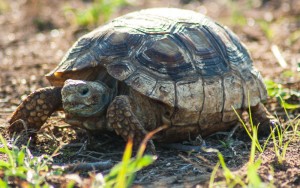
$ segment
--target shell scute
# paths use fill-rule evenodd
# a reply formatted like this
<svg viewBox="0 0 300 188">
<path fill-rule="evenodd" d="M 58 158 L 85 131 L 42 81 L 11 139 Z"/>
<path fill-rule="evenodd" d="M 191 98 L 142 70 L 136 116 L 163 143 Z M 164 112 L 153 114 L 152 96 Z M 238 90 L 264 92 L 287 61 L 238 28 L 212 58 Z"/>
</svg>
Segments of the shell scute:
<svg viewBox="0 0 300 188">
<path fill-rule="evenodd" d="M 126 83 L 134 89 L 146 95 L 150 95 L 152 92 L 156 84 L 156 80 L 152 77 L 145 73 L 141 71 L 136 71 L 136 73 L 125 80 L 125 84 Z"/>
<path fill-rule="evenodd" d="M 99 48 L 100 56 L 104 56 L 121 57 L 127 56 L 131 51 L 137 44 L 141 39 L 141 35 L 137 34 L 132 34 L 125 32 L 124 32 L 115 31 L 108 34 L 107 35 L 103 40 L 99 42 Z"/>
<path fill-rule="evenodd" d="M 203 84 L 204 92 L 204 96 L 203 98 L 204 102 L 202 111 L 200 115 L 199 121 L 199 125 L 206 124 L 213 124 L 217 122 L 221 122 L 222 118 L 222 111 L 224 103 L 223 93 L 224 91 L 222 83 L 222 78 L 220 77 L 216 77 L 214 78 L 210 78 L 204 79 L 204 86 Z"/>
<path fill-rule="evenodd" d="M 160 62 L 165 65 L 170 64 L 170 66 L 177 65 L 175 64 L 184 62 L 184 59 L 182 54 L 179 48 L 176 43 L 168 38 L 163 38 L 163 39 L 155 41 L 150 48 L 145 50 L 144 53 L 144 54 L 154 62 Z"/>
<path fill-rule="evenodd" d="M 151 94 L 147 96 L 157 100 L 162 101 L 170 107 L 174 107 L 175 105 L 175 87 L 173 82 L 171 81 L 158 81 L 155 86 Z"/>
<path fill-rule="evenodd" d="M 149 34 L 163 34 L 170 33 L 172 29 L 172 21 L 152 14 L 148 15 L 139 15 L 139 16 L 133 13 L 132 13 L 114 20 L 113 20 L 112 24 L 116 27 L 126 27 L 131 28 L 142 33 Z"/>
<path fill-rule="evenodd" d="M 192 66 L 191 61 L 185 52 L 185 50 L 181 47 L 170 37 L 163 37 L 156 40 L 150 41 L 145 44 L 141 51 L 137 56 L 138 61 L 144 66 L 154 72 L 165 75 L 173 76 L 177 76 L 182 71 L 194 70 Z"/>
<path fill-rule="evenodd" d="M 177 36 L 187 47 L 192 52 L 194 60 L 193 63 L 198 72 L 199 72 L 204 76 L 212 76 L 221 75 L 226 72 L 230 71 L 227 60 L 223 56 L 224 52 L 219 51 L 221 50 L 221 46 L 214 41 L 217 39 L 213 39 L 213 36 L 204 28 L 200 26 L 196 26 L 198 27 L 186 28 L 182 29 L 182 31 L 176 34 Z"/>
<path fill-rule="evenodd" d="M 202 56 L 212 56 L 215 52 L 211 43 L 207 38 L 204 33 L 200 30 L 196 28 L 191 27 L 193 28 L 185 27 L 187 28 L 183 28 L 180 32 L 174 34 L 179 38 L 180 38 L 182 42 L 190 48 L 196 54 L 198 54 Z"/>
<path fill-rule="evenodd" d="M 115 78 L 121 81 L 122 81 L 128 78 L 136 69 L 136 68 L 133 64 L 128 61 L 117 61 L 115 62 L 110 64 L 106 67 L 109 74 L 113 76 Z"/>
<path fill-rule="evenodd" d="M 236 119 L 237 117 L 233 109 L 237 110 L 242 108 L 243 102 L 245 95 L 243 89 L 243 82 L 239 75 L 234 72 L 230 74 L 225 75 L 223 79 L 224 91 L 225 98 L 224 101 L 223 114 L 222 121 L 225 122 L 230 122 Z"/>
<path fill-rule="evenodd" d="M 255 77 L 249 70 L 244 70 L 241 75 L 245 82 L 244 87 L 244 91 L 245 95 L 243 103 L 243 106 L 246 110 L 249 106 L 256 106 L 261 100 L 260 92 L 258 84 Z"/>
<path fill-rule="evenodd" d="M 176 105 L 177 109 L 174 113 L 172 117 L 172 120 L 173 124 L 177 126 L 191 124 L 198 124 L 199 116 L 200 113 L 203 107 L 204 90 L 203 86 L 203 82 L 201 78 L 193 78 L 195 79 L 180 81 L 176 83 L 176 93 L 177 101 Z"/>
</svg>

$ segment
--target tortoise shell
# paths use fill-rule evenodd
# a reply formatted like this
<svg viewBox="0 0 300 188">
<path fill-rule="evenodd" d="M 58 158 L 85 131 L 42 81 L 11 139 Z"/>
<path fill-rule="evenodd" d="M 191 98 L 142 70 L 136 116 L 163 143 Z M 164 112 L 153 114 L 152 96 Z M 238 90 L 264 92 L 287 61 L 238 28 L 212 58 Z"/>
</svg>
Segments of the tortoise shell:
<svg viewBox="0 0 300 188">
<path fill-rule="evenodd" d="M 251 57 L 239 40 L 229 29 L 220 25 L 203 15 L 192 11 L 167 8 L 158 8 L 156 9 L 149 9 L 131 13 L 113 20 L 109 23 L 80 38 L 69 51 L 58 66 L 46 76 L 54 86 L 63 85 L 63 81 L 69 78 L 73 79 L 92 80 L 96 78 L 91 75 L 108 73 L 112 77 L 127 84 L 131 88 L 152 99 L 160 101 L 170 107 L 174 108 L 176 112 L 173 116 L 172 121 L 180 125 L 191 123 L 189 117 L 195 116 L 199 117 L 198 122 L 213 120 L 227 122 L 237 118 L 231 108 L 242 109 L 247 108 L 249 100 L 252 107 L 267 98 L 266 90 L 259 73 L 253 68 Z M 210 114 L 215 117 L 209 118 Z"/>
</svg>

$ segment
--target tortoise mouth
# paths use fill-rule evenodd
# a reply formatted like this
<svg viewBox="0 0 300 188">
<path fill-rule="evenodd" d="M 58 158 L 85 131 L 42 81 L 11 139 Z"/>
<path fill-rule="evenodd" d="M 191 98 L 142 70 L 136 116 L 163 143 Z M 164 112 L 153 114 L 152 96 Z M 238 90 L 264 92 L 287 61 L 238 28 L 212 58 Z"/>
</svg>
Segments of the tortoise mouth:
<svg viewBox="0 0 300 188">
<path fill-rule="evenodd" d="M 99 114 L 104 110 L 104 106 L 102 106 L 102 107 L 96 104 L 90 105 L 86 105 L 81 103 L 73 102 L 65 102 L 63 105 L 64 111 L 68 114 L 75 115 L 81 117 L 88 117 L 95 116 Z"/>
<path fill-rule="evenodd" d="M 65 110 L 69 112 L 70 111 L 74 110 L 78 110 L 83 109 L 86 105 L 78 103 L 70 102 L 65 102 L 63 105 L 63 107 Z"/>
</svg>

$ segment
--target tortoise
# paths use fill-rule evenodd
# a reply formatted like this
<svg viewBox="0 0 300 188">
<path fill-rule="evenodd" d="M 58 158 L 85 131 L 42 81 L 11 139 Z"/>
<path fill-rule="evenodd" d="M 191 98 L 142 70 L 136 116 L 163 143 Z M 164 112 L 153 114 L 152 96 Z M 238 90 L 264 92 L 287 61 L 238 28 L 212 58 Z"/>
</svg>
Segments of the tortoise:
<svg viewBox="0 0 300 188">
<path fill-rule="evenodd" d="M 271 116 L 262 103 L 267 99 L 267 91 L 260 74 L 253 66 L 253 62 L 249 53 L 246 48 L 232 31 L 201 14 L 193 11 L 173 8 L 152 8 L 130 13 L 115 19 L 108 23 L 81 37 L 70 49 L 56 68 L 46 75 L 52 86 L 40 89 L 30 94 L 16 110 L 9 121 L 11 132 L 19 132 L 17 125 L 20 119 L 31 129 L 39 130 L 53 112 L 62 108 L 66 114 L 65 121 L 70 124 L 95 132 L 114 131 L 125 139 L 133 138 L 139 141 L 150 131 L 164 125 L 167 127 L 152 138 L 160 142 L 177 142 L 200 136 L 207 136 L 219 131 L 227 130 L 236 125 L 239 120 L 234 110 L 239 114 L 245 111 L 250 107 L 253 119 L 256 124 L 260 123 L 259 130 L 262 134 L 270 132 Z"/>
</svg>

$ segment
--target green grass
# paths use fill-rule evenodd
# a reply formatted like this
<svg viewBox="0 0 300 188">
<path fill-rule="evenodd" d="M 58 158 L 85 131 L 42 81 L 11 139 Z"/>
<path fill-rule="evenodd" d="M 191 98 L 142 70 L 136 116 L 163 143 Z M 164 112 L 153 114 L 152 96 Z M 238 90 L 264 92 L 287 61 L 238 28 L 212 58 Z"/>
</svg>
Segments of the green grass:
<svg viewBox="0 0 300 188">
<path fill-rule="evenodd" d="M 30 187 L 50 187 L 50 185 L 46 183 L 45 177 L 49 175 L 58 175 L 62 173 L 59 171 L 55 171 L 51 170 L 52 156 L 46 155 L 37 156 L 33 156 L 28 148 L 29 143 L 28 141 L 27 146 L 23 146 L 20 148 L 13 144 L 10 147 L 1 134 L 0 133 L 0 139 L 2 146 L 0 149 L 0 153 L 1 153 L 7 156 L 7 160 L 0 159 L 0 169 L 3 173 L 3 177 L 1 177 L 2 180 L 0 181 L 1 187 L 8 187 L 9 182 L 13 180 L 17 181 L 21 180 L 26 181 L 26 184 Z"/>
<path fill-rule="evenodd" d="M 233 109 L 235 112 L 248 135 L 251 140 L 251 147 L 248 164 L 247 165 L 247 170 L 246 174 L 240 174 L 232 172 L 227 166 L 223 156 L 219 151 L 218 154 L 219 161 L 213 170 L 209 183 L 209 187 L 219 186 L 230 187 L 258 187 L 274 187 L 274 180 L 270 180 L 270 182 L 263 182 L 259 176 L 258 171 L 261 165 L 262 160 L 261 155 L 265 150 L 267 146 L 272 142 L 274 154 L 278 164 L 282 165 L 284 163 L 287 150 L 288 147 L 291 142 L 297 139 L 300 139 L 300 132 L 298 129 L 300 122 L 300 115 L 299 115 L 293 119 L 290 119 L 287 110 L 283 104 L 283 108 L 288 118 L 288 125 L 284 129 L 284 125 L 280 124 L 275 124 L 275 128 L 271 128 L 271 133 L 268 138 L 264 140 L 263 144 L 260 143 L 257 136 L 258 134 L 258 125 L 253 124 L 251 111 L 249 106 L 249 115 L 250 131 L 246 124 L 235 110 L 233 107 Z M 226 181 L 214 182 L 217 170 L 221 164 L 223 177 L 224 177 Z M 278 93 L 281 93 L 280 87 L 272 87 L 275 88 L 274 94 L 276 93 L 274 96 L 278 95 Z M 270 175 L 275 172 L 271 170 Z M 282 101 L 284 100 L 279 96 Z"/>
<path fill-rule="evenodd" d="M 229 23 L 230 23 L 235 26 L 243 26 L 247 25 L 247 20 L 243 12 L 243 11 L 236 2 L 237 1 L 230 0 L 228 1 L 227 2 L 227 6 L 230 7 L 230 14 L 231 12 L 229 19 Z"/>
<path fill-rule="evenodd" d="M 300 92 L 298 91 L 285 88 L 280 84 L 268 79 L 265 79 L 264 82 L 266 86 L 268 94 L 268 96 L 277 98 L 283 108 L 289 110 L 294 110 L 300 108 L 300 104 L 291 104 L 285 101 L 291 97 L 291 95 L 296 95 L 294 96 L 300 97 Z M 288 72 L 284 73 L 287 74 L 291 74 Z"/>
<path fill-rule="evenodd" d="M 132 158 L 132 140 L 129 140 L 126 146 L 126 148 L 123 155 L 122 162 L 121 162 L 111 169 L 110 173 L 104 177 L 105 183 L 104 182 L 104 187 L 112 187 L 121 188 L 130 187 L 133 183 L 133 181 L 135 177 L 136 172 L 147 166 L 148 166 L 153 163 L 156 159 L 156 157 L 151 155 L 143 155 L 143 150 L 142 153 L 138 152 L 137 156 L 134 158 Z"/>
<path fill-rule="evenodd" d="M 250 107 L 249 110 L 250 123 L 251 127 L 252 133 L 251 135 L 250 131 L 243 120 L 241 118 L 235 110 L 234 108 L 233 108 L 239 119 L 252 141 L 251 143 L 251 147 L 248 164 L 247 165 L 247 173 L 244 175 L 238 174 L 231 171 L 227 166 L 224 159 L 223 155 L 219 152 L 218 153 L 219 162 L 217 163 L 216 167 L 215 167 L 210 179 L 210 185 L 209 187 L 219 186 L 232 187 L 240 186 L 241 187 L 266 187 L 266 185 L 260 178 L 257 172 L 261 164 L 261 159 L 259 159 L 255 160 L 256 154 L 258 150 L 260 154 L 261 153 L 263 152 L 266 146 L 269 139 L 269 137 L 262 148 L 261 144 L 259 142 L 257 135 L 258 135 L 258 131 L 257 126 L 254 125 L 252 119 Z M 219 165 L 221 165 L 222 169 L 222 173 L 225 179 L 225 182 L 218 182 L 214 183 L 215 173 Z"/>
<path fill-rule="evenodd" d="M 257 19 L 256 21 L 260 27 L 266 38 L 270 41 L 272 41 L 274 38 L 274 34 L 275 36 L 273 29 L 272 31 L 271 22 L 267 21 L 263 19 Z"/>
<path fill-rule="evenodd" d="M 298 139 L 300 139 L 296 137 L 299 135 L 298 127 L 300 123 L 300 115 L 299 115 L 292 120 L 290 118 L 286 108 L 284 106 L 284 110 L 288 119 L 288 123 L 286 127 L 282 130 L 282 126 L 277 125 L 273 128 L 271 136 L 272 138 L 274 150 L 275 154 L 279 164 L 283 164 L 285 160 L 285 157 L 288 146 L 293 140 Z M 282 97 L 281 99 L 280 97 L 281 101 L 283 101 Z"/>
<path fill-rule="evenodd" d="M 9 10 L 10 10 L 10 7 L 7 1 L 8 0 L 0 0 L 0 14 L 4 13 Z"/>
<path fill-rule="evenodd" d="M 100 25 L 104 23 L 110 19 L 112 14 L 121 7 L 127 4 L 127 0 L 94 0 L 92 4 L 87 9 L 81 10 L 75 9 L 71 7 L 66 7 L 65 10 L 65 14 L 70 13 L 72 18 L 71 23 L 80 27 L 93 27 L 93 28 Z"/>
<path fill-rule="evenodd" d="M 144 152 L 146 148 L 148 142 L 152 136 L 166 127 L 162 126 L 148 133 L 140 145 L 135 158 L 131 158 L 132 154 L 132 149 L 133 141 L 130 139 L 127 144 L 123 156 L 122 161 L 113 168 L 107 176 L 105 176 L 105 183 L 104 187 L 112 187 L 121 188 L 130 187 L 133 183 L 133 181 L 135 177 L 136 172 L 147 166 L 151 164 L 155 161 L 157 157 L 152 155 L 144 155 Z"/>
<path fill-rule="evenodd" d="M 6 188 L 12 186 L 12 180 L 18 183 L 22 181 L 24 186 L 37 188 L 42 187 L 46 188 L 51 186 L 46 180 L 46 176 L 57 175 L 63 176 L 66 172 L 57 167 L 53 170 L 52 166 L 53 158 L 49 155 L 33 156 L 28 147 L 29 141 L 26 146 L 19 148 L 14 144 L 10 146 L 0 133 L 0 142 L 2 145 L 0 152 L 7 156 L 7 160 L 0 159 L 0 172 L 3 172 L 3 177 L 0 178 L 0 187 Z M 93 187 L 116 187 L 121 188 L 130 187 L 134 180 L 136 172 L 151 164 L 156 160 L 156 156 L 150 155 L 143 155 L 148 141 L 157 131 L 163 130 L 164 126 L 149 133 L 142 142 L 135 157 L 132 157 L 132 151 L 133 141 L 131 138 L 127 144 L 123 156 L 122 161 L 111 169 L 109 174 L 103 177 L 101 173 L 95 175 L 91 175 L 90 179 L 92 182 Z M 75 181 L 70 181 L 66 187 L 71 188 L 75 186 Z"/>
<path fill-rule="evenodd" d="M 251 137 L 252 141 L 251 143 L 251 147 L 249 159 L 247 166 L 247 170 L 246 174 L 242 174 L 233 172 L 228 168 L 225 162 L 223 155 L 219 152 L 218 153 L 219 162 L 218 162 L 213 171 L 211 176 L 210 181 L 209 187 L 256 187 L 254 188 L 272 187 L 273 185 L 271 181 L 269 184 L 262 182 L 261 178 L 259 177 L 258 170 L 261 164 L 261 159 L 259 158 L 255 160 L 256 153 L 257 149 L 262 147 L 257 147 L 258 140 L 257 135 L 257 130 L 256 126 L 254 126 L 252 132 L 253 133 Z M 223 177 L 225 178 L 225 182 L 223 181 L 218 182 L 214 182 L 214 180 L 216 172 L 221 164 Z"/>
</svg>

